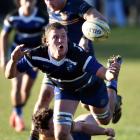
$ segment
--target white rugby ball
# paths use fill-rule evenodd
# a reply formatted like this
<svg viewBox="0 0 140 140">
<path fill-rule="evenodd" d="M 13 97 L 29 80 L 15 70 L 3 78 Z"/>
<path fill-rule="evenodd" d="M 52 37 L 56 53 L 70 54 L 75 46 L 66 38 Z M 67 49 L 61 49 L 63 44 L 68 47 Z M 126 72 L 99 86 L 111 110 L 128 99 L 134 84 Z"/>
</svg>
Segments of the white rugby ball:
<svg viewBox="0 0 140 140">
<path fill-rule="evenodd" d="M 109 36 L 110 32 L 110 28 L 108 24 L 105 22 L 101 20 L 97 19 L 96 19 L 92 21 L 85 21 L 82 26 L 82 31 L 85 37 L 92 41 L 102 41 L 106 40 Z"/>
</svg>

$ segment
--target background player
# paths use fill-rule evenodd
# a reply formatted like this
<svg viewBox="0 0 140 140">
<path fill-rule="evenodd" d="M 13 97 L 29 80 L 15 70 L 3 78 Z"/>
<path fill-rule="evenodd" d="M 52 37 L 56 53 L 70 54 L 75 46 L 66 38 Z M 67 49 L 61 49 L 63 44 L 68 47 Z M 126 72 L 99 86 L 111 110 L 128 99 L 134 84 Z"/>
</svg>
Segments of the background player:
<svg viewBox="0 0 140 140">
<path fill-rule="evenodd" d="M 41 44 L 42 31 L 43 31 L 45 25 L 47 25 L 48 21 L 48 16 L 35 6 L 36 4 L 36 0 L 16 0 L 16 4 L 18 5 L 18 9 L 7 15 L 7 17 L 5 18 L 3 27 L 1 33 L 1 45 L 0 49 L 1 55 L 1 61 L 0 66 L 4 69 L 5 69 L 6 59 L 6 52 L 9 41 L 11 31 L 13 30 L 15 31 L 14 38 L 10 52 L 11 53 L 18 44 L 25 44 L 28 49 L 32 48 Z M 21 131 L 25 128 L 24 123 L 22 116 L 22 109 L 24 105 L 25 105 L 30 94 L 30 91 L 37 75 L 37 70 L 31 68 L 24 74 L 22 74 L 18 76 L 11 80 L 12 85 L 11 94 L 11 100 L 13 108 L 13 110 L 10 119 L 10 125 L 15 128 L 16 131 Z"/>
</svg>

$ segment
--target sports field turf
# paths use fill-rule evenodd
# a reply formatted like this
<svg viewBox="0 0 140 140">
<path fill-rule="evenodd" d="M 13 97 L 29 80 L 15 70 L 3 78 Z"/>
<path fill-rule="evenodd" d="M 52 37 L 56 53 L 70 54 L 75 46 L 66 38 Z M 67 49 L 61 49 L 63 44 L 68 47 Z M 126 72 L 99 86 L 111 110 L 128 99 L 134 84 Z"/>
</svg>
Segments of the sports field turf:
<svg viewBox="0 0 140 140">
<path fill-rule="evenodd" d="M 140 104 L 140 68 L 140 32 L 139 28 L 134 27 L 136 28 L 125 28 L 123 29 L 113 28 L 110 38 L 105 42 L 103 43 L 96 43 L 95 46 L 95 50 L 97 58 L 104 64 L 106 64 L 106 61 L 109 56 L 114 54 L 118 54 L 122 55 L 124 60 L 120 74 L 119 81 L 119 86 L 118 90 L 119 92 L 123 97 L 123 114 L 122 118 L 118 124 L 114 125 L 109 125 L 109 126 L 114 128 L 116 132 L 116 139 L 119 140 L 140 140 Z M 30 98 L 24 110 L 24 116 L 26 123 L 26 130 L 22 133 L 17 133 L 12 129 L 9 126 L 9 116 L 11 111 L 10 98 L 10 80 L 6 80 L 3 75 L 1 71 L 0 72 L 0 140 L 27 140 L 29 135 L 30 128 L 31 116 L 35 101 L 36 101 L 38 94 L 42 78 L 43 75 L 40 73 L 38 78 L 33 88 L 31 97 Z M 105 140 L 108 138 L 103 136 L 102 136 L 98 136 L 93 138 L 95 140 Z M 80 108 L 76 111 L 76 116 L 81 113 L 85 112 L 85 110 Z"/>
</svg>

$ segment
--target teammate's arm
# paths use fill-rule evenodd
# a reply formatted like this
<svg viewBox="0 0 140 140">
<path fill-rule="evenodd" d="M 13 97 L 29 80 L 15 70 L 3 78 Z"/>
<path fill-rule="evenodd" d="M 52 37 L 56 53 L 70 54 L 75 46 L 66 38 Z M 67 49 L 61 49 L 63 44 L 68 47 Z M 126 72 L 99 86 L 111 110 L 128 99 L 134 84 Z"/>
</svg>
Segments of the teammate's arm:
<svg viewBox="0 0 140 140">
<path fill-rule="evenodd" d="M 93 7 L 89 9 L 83 16 L 84 19 L 87 20 L 91 21 L 95 19 L 99 19 L 104 21 L 107 22 L 107 19 L 99 12 L 94 8 Z"/>
<path fill-rule="evenodd" d="M 92 115 L 88 114 L 90 115 L 87 115 L 87 117 L 82 119 L 77 120 L 74 122 L 73 123 L 73 127 L 72 131 L 75 132 L 82 132 L 86 133 L 90 135 L 105 135 L 113 137 L 115 136 L 115 133 L 113 129 L 111 128 L 104 128 L 98 125 L 94 119 Z"/>
</svg>

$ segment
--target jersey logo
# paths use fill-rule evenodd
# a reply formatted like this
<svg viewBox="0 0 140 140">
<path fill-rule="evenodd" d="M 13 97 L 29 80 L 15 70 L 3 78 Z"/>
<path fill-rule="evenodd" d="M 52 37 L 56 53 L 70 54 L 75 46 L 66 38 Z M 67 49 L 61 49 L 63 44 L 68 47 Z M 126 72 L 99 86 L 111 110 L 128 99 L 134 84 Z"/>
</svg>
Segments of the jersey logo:
<svg viewBox="0 0 140 140">
<path fill-rule="evenodd" d="M 73 72 L 76 66 L 73 64 L 69 62 L 68 63 L 67 61 L 66 66 L 67 71 L 72 72 Z"/>
</svg>

